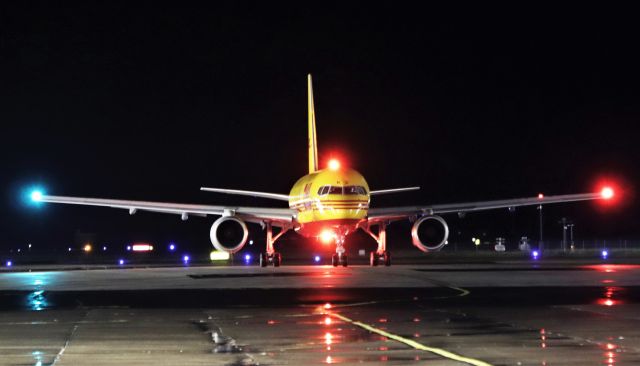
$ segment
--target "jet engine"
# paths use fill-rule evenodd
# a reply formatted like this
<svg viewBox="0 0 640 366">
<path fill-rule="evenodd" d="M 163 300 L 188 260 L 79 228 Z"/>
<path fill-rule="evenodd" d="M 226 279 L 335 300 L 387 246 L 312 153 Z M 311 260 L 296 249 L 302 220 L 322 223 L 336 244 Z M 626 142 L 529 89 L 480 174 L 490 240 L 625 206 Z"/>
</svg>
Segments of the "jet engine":
<svg viewBox="0 0 640 366">
<path fill-rule="evenodd" d="M 244 246 L 248 237 L 248 230 L 244 221 L 232 216 L 224 216 L 217 219 L 213 224 L 210 231 L 210 238 L 213 245 L 217 250 L 231 253 L 235 253 L 241 250 Z"/>
<path fill-rule="evenodd" d="M 447 223 L 441 216 L 429 215 L 421 218 L 414 223 L 411 232 L 413 245 L 423 252 L 437 251 L 447 244 L 447 240 L 449 235 L 449 229 Z"/>
</svg>

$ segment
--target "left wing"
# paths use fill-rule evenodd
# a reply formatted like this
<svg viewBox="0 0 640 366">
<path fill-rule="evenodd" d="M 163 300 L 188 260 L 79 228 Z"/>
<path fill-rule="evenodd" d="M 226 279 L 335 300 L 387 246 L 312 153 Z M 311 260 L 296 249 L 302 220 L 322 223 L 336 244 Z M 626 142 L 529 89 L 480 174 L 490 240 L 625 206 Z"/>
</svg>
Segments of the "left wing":
<svg viewBox="0 0 640 366">
<path fill-rule="evenodd" d="M 524 206 L 540 205 L 556 203 L 582 201 L 604 199 L 610 199 L 614 193 L 608 188 L 598 193 L 590 193 L 563 195 L 559 195 L 544 197 L 540 196 L 536 197 L 489 201 L 449 204 L 442 204 L 427 206 L 415 206 L 383 208 L 369 208 L 369 214 L 368 221 L 372 223 L 383 221 L 392 221 L 406 218 L 417 217 L 428 215 L 454 213 L 462 214 L 470 212 L 503 208 L 512 208 Z"/>
<path fill-rule="evenodd" d="M 146 211 L 181 215 L 182 219 L 186 219 L 189 215 L 202 216 L 214 215 L 218 216 L 227 215 L 233 215 L 248 222 L 259 223 L 266 221 L 270 221 L 276 226 L 285 226 L 290 225 L 295 216 L 296 211 L 292 209 L 282 208 L 245 207 L 231 206 L 221 206 L 190 204 L 142 201 L 74 197 L 43 195 L 36 200 L 39 202 L 45 202 L 106 207 L 124 209 L 128 209 L 130 214 L 134 214 L 138 211 Z"/>
</svg>

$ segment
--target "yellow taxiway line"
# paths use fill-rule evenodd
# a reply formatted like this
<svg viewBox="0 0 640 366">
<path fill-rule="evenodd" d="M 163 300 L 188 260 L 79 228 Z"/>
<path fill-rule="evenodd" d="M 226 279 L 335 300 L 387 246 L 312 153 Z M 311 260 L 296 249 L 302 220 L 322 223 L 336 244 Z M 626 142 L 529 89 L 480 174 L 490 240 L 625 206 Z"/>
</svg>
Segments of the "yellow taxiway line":
<svg viewBox="0 0 640 366">
<path fill-rule="evenodd" d="M 476 366 L 494 366 L 483 361 L 459 355 L 439 348 L 429 347 L 415 341 L 382 330 L 349 318 L 345 316 L 332 312 L 327 312 L 327 314 L 348 323 L 355 325 L 373 333 L 375 333 L 405 344 L 416 349 L 433 353 L 446 358 Z"/>
</svg>

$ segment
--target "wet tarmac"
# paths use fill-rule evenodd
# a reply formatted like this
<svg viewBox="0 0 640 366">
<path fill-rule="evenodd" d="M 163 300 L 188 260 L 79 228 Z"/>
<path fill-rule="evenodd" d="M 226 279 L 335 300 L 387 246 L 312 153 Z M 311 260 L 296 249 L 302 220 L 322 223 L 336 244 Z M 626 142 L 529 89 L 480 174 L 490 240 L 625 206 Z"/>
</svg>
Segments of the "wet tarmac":
<svg viewBox="0 0 640 366">
<path fill-rule="evenodd" d="M 56 267 L 14 268 L 10 271 L 0 271 L 0 365 L 319 365 L 323 364 L 452 365 L 640 365 L 640 265 L 619 264 L 532 263 L 525 262 L 441 265 L 404 265 L 387 268 L 306 266 L 273 268 L 239 267 L 110 268 L 86 267 L 89 269 L 60 270 Z"/>
</svg>

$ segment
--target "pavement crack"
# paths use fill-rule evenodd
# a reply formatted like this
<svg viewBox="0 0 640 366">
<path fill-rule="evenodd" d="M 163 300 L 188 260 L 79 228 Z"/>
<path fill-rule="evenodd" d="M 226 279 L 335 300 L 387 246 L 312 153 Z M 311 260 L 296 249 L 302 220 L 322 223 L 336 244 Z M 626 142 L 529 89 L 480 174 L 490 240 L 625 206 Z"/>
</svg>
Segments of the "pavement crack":
<svg viewBox="0 0 640 366">
<path fill-rule="evenodd" d="M 71 331 L 67 337 L 63 346 L 58 353 L 53 361 L 50 365 L 51 366 L 55 366 L 60 360 L 67 349 L 69 347 L 70 343 L 74 336 L 80 324 L 84 322 L 87 317 L 89 313 L 89 311 L 85 311 L 84 315 L 81 320 L 77 321 L 74 325 Z"/>
</svg>

